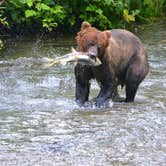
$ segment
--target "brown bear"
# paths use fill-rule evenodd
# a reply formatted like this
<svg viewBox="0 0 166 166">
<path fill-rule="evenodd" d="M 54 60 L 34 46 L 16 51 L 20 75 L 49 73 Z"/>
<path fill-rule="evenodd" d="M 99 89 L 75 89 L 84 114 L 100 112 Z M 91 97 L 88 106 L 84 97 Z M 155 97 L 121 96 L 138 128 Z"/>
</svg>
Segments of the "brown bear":
<svg viewBox="0 0 166 166">
<path fill-rule="evenodd" d="M 102 64 L 99 66 L 93 66 L 83 65 L 79 63 L 75 66 L 76 88 L 76 102 L 81 105 L 88 101 L 89 94 L 90 90 L 90 79 L 96 79 L 100 86 L 100 91 L 98 95 L 95 99 L 96 104 L 100 106 L 110 99 L 114 99 L 118 95 L 117 88 L 118 85 L 125 86 L 125 90 L 126 94 L 125 102 L 133 102 L 137 91 L 138 87 L 148 73 L 149 67 L 147 59 L 145 50 L 143 45 L 139 38 L 132 33 L 126 30 L 122 29 L 115 29 L 111 30 L 101 31 L 92 26 L 87 22 L 83 22 L 81 28 L 80 32 L 78 32 L 76 37 L 77 43 L 77 51 L 84 52 L 88 53 L 89 56 L 94 59 L 97 57 L 101 60 Z"/>
</svg>

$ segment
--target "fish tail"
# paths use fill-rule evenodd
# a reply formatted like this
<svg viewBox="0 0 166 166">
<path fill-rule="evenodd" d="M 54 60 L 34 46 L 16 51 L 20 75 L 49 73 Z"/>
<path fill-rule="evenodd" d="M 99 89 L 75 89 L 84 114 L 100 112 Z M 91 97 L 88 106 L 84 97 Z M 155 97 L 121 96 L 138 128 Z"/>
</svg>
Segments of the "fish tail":
<svg viewBox="0 0 166 166">
<path fill-rule="evenodd" d="M 71 49 L 72 53 L 77 53 L 77 52 L 72 46 Z"/>
<path fill-rule="evenodd" d="M 43 68 L 46 69 L 51 67 L 59 62 L 58 60 L 55 60 L 52 62 L 45 63 Z"/>
<path fill-rule="evenodd" d="M 75 60 L 78 59 L 78 54 L 76 50 L 72 47 L 71 48 L 72 53 L 76 53 L 73 55 L 73 59 Z"/>
</svg>

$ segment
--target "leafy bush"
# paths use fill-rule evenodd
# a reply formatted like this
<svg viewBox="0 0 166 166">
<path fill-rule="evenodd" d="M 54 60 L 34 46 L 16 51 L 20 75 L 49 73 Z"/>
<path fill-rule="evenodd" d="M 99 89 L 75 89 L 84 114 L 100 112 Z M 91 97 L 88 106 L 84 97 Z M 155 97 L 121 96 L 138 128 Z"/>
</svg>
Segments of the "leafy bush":
<svg viewBox="0 0 166 166">
<path fill-rule="evenodd" d="M 166 8 L 166 4 L 165 0 L 125 0 L 127 1 L 121 0 L 68 0 L 7 0 L 3 0 L 4 3 L 0 5 L 0 26 L 7 27 L 21 27 L 23 26 L 30 29 L 36 27 L 40 29 L 44 28 L 50 31 L 59 27 L 63 27 L 63 29 L 68 30 L 72 29 L 78 25 L 84 20 L 88 21 L 94 25 L 103 29 L 110 28 L 121 27 L 127 24 L 132 24 L 132 22 L 144 20 L 148 20 L 158 16 L 163 16 Z"/>
<path fill-rule="evenodd" d="M 50 31 L 54 28 L 58 26 L 58 24 L 62 23 L 65 16 L 61 6 L 57 4 L 55 4 L 55 2 L 51 0 L 13 0 L 15 1 L 10 0 L 5 3 L 5 11 L 4 16 L 8 18 L 7 19 L 9 23 L 10 26 L 16 25 L 25 24 L 28 26 L 32 26 L 35 24 L 36 24 L 43 27 L 44 28 L 48 29 Z"/>
</svg>

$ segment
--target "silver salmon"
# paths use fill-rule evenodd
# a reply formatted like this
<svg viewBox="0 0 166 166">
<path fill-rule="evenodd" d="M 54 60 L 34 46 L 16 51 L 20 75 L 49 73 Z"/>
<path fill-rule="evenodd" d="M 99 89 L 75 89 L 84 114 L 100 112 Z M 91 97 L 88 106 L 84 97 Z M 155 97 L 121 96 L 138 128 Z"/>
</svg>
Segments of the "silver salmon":
<svg viewBox="0 0 166 166">
<path fill-rule="evenodd" d="M 63 56 L 55 59 L 49 58 L 44 58 L 45 64 L 44 63 L 44 68 L 48 68 L 57 64 L 60 64 L 65 65 L 69 62 L 75 62 L 80 63 L 86 65 L 93 66 L 97 66 L 101 65 L 101 60 L 100 62 L 99 58 L 96 57 L 96 59 L 93 59 L 89 57 L 87 53 L 81 52 L 77 52 L 73 47 L 72 49 L 72 53 L 66 54 Z"/>
</svg>

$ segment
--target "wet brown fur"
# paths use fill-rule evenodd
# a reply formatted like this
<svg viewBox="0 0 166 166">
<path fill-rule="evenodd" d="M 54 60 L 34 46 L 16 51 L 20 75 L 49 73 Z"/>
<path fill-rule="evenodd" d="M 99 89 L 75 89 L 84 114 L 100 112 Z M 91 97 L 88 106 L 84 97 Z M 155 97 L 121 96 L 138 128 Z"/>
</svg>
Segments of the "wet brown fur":
<svg viewBox="0 0 166 166">
<path fill-rule="evenodd" d="M 96 99 L 97 102 L 101 103 L 106 101 L 107 99 L 115 97 L 117 94 L 117 86 L 122 84 L 122 88 L 126 84 L 126 102 L 134 101 L 135 94 L 139 85 L 147 74 L 149 69 L 145 50 L 142 43 L 139 38 L 130 32 L 126 30 L 119 29 L 108 31 L 109 30 L 104 31 L 100 31 L 93 27 L 87 22 L 82 23 L 81 31 L 77 33 L 77 37 L 76 38 L 78 47 L 77 48 L 78 51 L 88 52 L 90 48 L 91 49 L 90 45 L 92 42 L 98 51 L 97 55 L 101 61 L 102 65 L 98 67 L 83 66 L 79 64 L 75 67 L 76 85 L 76 100 L 82 103 L 88 100 L 90 88 L 89 79 L 95 78 L 101 85 L 101 90 L 99 94 Z M 78 92 L 80 91 L 83 96 Z"/>
</svg>

